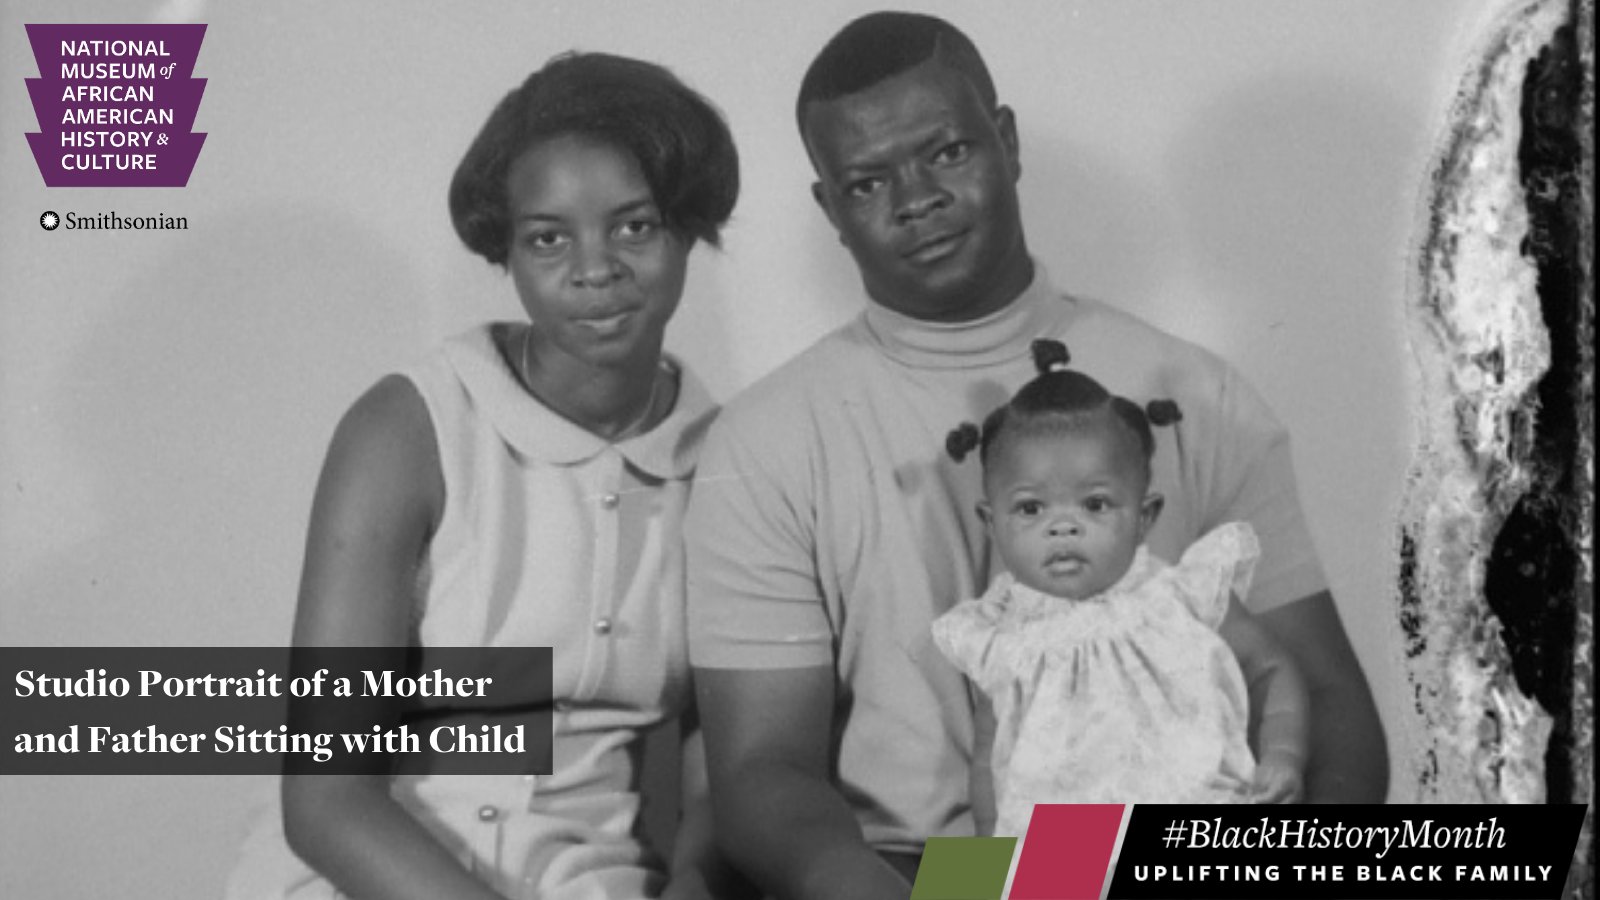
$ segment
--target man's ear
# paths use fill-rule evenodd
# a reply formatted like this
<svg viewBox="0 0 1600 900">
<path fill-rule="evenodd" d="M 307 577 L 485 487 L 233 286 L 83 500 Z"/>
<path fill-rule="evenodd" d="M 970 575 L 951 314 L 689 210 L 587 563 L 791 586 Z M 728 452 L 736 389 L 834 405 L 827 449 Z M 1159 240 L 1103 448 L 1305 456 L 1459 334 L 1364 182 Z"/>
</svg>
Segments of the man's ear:
<svg viewBox="0 0 1600 900">
<path fill-rule="evenodd" d="M 811 186 L 811 193 L 814 201 L 824 214 L 828 221 L 835 231 L 839 230 L 822 181 L 818 180 L 813 182 Z"/>
<path fill-rule="evenodd" d="M 1010 107 L 1003 105 L 996 107 L 993 120 L 1011 168 L 1013 181 L 1019 180 L 1021 174 L 1020 153 L 1020 140 L 1016 126 L 1014 113 Z"/>
<path fill-rule="evenodd" d="M 1141 501 L 1139 514 L 1140 534 L 1141 540 L 1148 533 L 1157 520 L 1164 506 L 1164 498 L 1160 493 L 1151 492 Z"/>
</svg>

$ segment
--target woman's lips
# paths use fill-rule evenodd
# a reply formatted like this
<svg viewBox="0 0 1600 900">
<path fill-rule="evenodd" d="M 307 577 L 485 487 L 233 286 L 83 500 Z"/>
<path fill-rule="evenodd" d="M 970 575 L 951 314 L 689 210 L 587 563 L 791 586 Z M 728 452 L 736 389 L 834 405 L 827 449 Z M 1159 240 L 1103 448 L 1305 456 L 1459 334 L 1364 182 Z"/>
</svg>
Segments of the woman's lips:
<svg viewBox="0 0 1600 900">
<path fill-rule="evenodd" d="M 631 309 L 624 309 L 617 312 L 599 316 L 591 316 L 578 319 L 579 324 L 602 337 L 610 337 L 620 333 L 625 327 L 628 321 L 636 311 Z"/>
</svg>

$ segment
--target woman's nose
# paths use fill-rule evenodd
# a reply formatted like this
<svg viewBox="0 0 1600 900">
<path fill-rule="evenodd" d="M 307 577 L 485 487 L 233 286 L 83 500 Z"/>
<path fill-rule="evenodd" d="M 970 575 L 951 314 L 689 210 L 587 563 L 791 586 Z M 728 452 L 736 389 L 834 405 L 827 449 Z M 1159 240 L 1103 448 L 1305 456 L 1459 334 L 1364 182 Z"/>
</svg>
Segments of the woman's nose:
<svg viewBox="0 0 1600 900">
<path fill-rule="evenodd" d="M 622 266 L 612 248 L 605 241 L 585 241 L 578 244 L 574 249 L 575 254 L 572 281 L 576 286 L 604 287 L 622 275 Z"/>
</svg>

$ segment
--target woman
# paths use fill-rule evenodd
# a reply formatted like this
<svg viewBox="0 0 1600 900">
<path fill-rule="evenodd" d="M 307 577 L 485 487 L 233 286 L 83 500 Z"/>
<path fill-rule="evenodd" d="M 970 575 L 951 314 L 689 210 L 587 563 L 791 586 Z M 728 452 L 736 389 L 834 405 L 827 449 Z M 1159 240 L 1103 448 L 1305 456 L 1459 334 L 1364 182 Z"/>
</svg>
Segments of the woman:
<svg viewBox="0 0 1600 900">
<path fill-rule="evenodd" d="M 429 672 L 432 647 L 554 647 L 554 740 L 550 774 L 440 775 L 427 759 L 396 758 L 386 772 L 366 775 L 285 775 L 282 790 L 284 834 L 305 865 L 295 864 L 270 832 L 257 835 L 233 883 L 232 896 L 480 898 L 506 897 L 575 898 L 656 897 L 665 887 L 659 858 L 637 835 L 642 734 L 682 713 L 690 695 L 683 629 L 683 577 L 679 530 L 698 447 L 714 410 L 702 386 L 662 350 L 663 333 L 681 298 L 689 253 L 698 241 L 715 244 L 738 193 L 737 157 L 725 123 L 707 102 L 657 65 L 601 54 L 570 54 L 551 61 L 500 102 L 462 159 L 450 188 L 455 229 L 470 249 L 509 272 L 529 321 L 490 324 L 453 339 L 421 367 L 384 378 L 355 403 L 338 427 L 316 492 L 294 634 L 296 647 L 405 646 L 420 648 L 420 671 Z M 697 896 L 711 841 L 700 803 L 691 795 L 676 845 L 670 896 Z M 530 672 L 525 693 L 503 709 L 464 714 L 433 703 L 426 725 L 542 722 L 520 704 L 540 700 Z"/>
</svg>

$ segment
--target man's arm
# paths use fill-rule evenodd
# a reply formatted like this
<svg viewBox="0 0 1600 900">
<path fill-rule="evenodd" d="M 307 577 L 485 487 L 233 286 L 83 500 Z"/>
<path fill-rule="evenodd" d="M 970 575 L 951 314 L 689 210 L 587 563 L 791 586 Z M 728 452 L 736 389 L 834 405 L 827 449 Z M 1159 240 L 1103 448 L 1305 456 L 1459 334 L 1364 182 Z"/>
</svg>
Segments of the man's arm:
<svg viewBox="0 0 1600 900">
<path fill-rule="evenodd" d="M 992 765 L 993 748 L 997 730 L 997 720 L 992 701 L 979 689 L 972 687 L 974 710 L 973 716 L 974 736 L 971 767 L 969 773 L 969 789 L 976 834 L 982 836 L 993 835 L 998 816 L 996 791 L 993 779 L 994 773 Z"/>
<path fill-rule="evenodd" d="M 1311 744 L 1306 776 L 1306 801 L 1312 803 L 1381 803 L 1386 799 L 1389 769 L 1385 738 L 1370 689 L 1342 625 L 1330 592 L 1322 591 L 1258 614 L 1258 622 L 1290 652 L 1305 678 L 1311 697 Z"/>
<path fill-rule="evenodd" d="M 758 900 L 759 892 L 725 859 L 716 846 L 709 792 L 703 733 L 697 712 L 691 708 L 681 717 L 680 817 L 675 838 L 669 882 L 662 894 L 662 900 L 685 900 L 709 897 L 721 900 Z"/>
<path fill-rule="evenodd" d="M 868 845 L 851 808 L 835 786 L 830 773 L 832 716 L 835 684 L 832 668 L 820 666 L 797 669 L 752 670 L 695 668 L 694 673 L 704 732 L 717 839 L 721 851 L 762 888 L 781 900 L 892 900 L 909 897 L 910 886 Z"/>
</svg>

